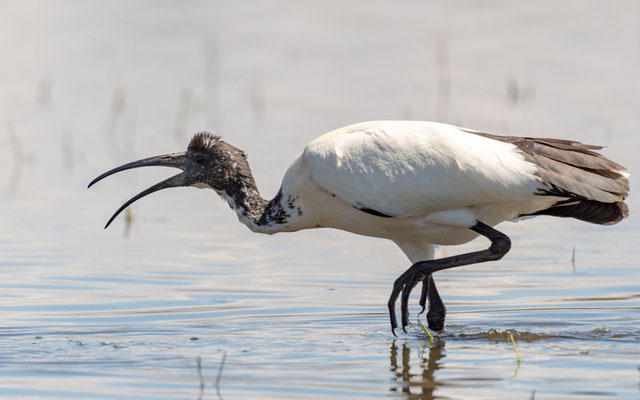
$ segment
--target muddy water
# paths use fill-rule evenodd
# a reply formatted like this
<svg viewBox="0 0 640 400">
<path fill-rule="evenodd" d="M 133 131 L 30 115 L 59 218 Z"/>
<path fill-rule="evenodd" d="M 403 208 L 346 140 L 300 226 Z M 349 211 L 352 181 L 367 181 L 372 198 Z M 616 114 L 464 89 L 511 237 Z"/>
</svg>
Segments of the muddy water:
<svg viewBox="0 0 640 400">
<path fill-rule="evenodd" d="M 631 218 L 611 228 L 545 217 L 500 226 L 513 239 L 513 250 L 500 262 L 461 268 L 436 276 L 449 311 L 446 330 L 431 340 L 415 320 L 407 335 L 391 336 L 385 305 L 393 281 L 409 264 L 393 243 L 326 230 L 267 236 L 252 235 L 211 191 L 178 188 L 145 198 L 104 232 L 101 227 L 122 201 L 173 172 L 153 169 L 122 173 L 86 191 L 86 184 L 105 169 L 136 158 L 182 150 L 193 132 L 212 129 L 247 152 L 264 196 L 274 196 L 285 168 L 315 136 L 339 126 L 366 119 L 435 119 L 498 133 L 565 137 L 608 146 L 605 153 L 628 167 L 633 175 L 638 168 L 640 71 L 640 10 L 637 2 L 537 2 L 531 5 L 509 2 L 409 2 L 400 6 L 384 2 L 326 2 L 314 4 L 192 1 L 187 3 L 127 2 L 6 2 L 0 15 L 0 121 L 0 363 L 0 393 L 2 398 L 404 398 L 527 399 L 638 398 L 640 354 L 640 222 L 633 213 L 639 204 L 630 196 Z M 487 244 L 480 241 L 439 251 L 443 256 L 478 248 Z"/>
</svg>

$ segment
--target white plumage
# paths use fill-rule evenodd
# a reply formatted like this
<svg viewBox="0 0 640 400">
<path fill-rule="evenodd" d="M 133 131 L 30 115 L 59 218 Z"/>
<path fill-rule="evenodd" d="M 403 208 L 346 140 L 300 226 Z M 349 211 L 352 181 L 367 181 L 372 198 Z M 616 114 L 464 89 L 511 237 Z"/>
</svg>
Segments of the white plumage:
<svg viewBox="0 0 640 400">
<path fill-rule="evenodd" d="M 310 165 L 312 179 L 323 188 L 334 193 L 341 199 L 353 205 L 362 204 L 388 215 L 402 217 L 427 215 L 434 212 L 454 209 L 480 204 L 528 200 L 533 192 L 542 187 L 533 175 L 535 167 L 516 152 L 515 146 L 467 133 L 449 125 L 421 122 L 369 122 L 348 127 L 326 134 L 315 140 L 304 150 L 303 157 Z"/>
<path fill-rule="evenodd" d="M 404 242 L 425 241 L 426 252 L 431 253 L 431 244 L 451 245 L 467 242 L 477 235 L 467 229 L 480 219 L 491 225 L 545 208 L 556 202 L 557 198 L 534 196 L 535 192 L 545 186 L 534 176 L 535 165 L 526 161 L 514 145 L 497 141 L 463 131 L 451 125 L 417 121 L 371 121 L 348 126 L 323 135 L 311 142 L 286 173 L 282 185 L 283 193 L 296 197 L 303 211 L 303 216 L 294 215 L 284 228 L 289 231 L 321 226 L 345 230 L 363 235 L 386 238 L 394 241 L 403 247 Z M 395 218 L 384 218 L 356 210 L 368 209 Z"/>
</svg>

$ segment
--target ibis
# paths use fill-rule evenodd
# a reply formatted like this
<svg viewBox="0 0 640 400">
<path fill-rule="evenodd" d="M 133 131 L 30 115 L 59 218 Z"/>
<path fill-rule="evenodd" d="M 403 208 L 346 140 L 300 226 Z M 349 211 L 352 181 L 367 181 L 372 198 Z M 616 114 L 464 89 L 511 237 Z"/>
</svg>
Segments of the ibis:
<svg viewBox="0 0 640 400">
<path fill-rule="evenodd" d="M 106 224 L 105 229 L 121 211 L 140 198 L 166 188 L 188 186 L 215 190 L 235 211 L 240 221 L 253 232 L 269 234 L 315 228 L 334 228 L 362 235 L 388 239 L 396 243 L 413 264 L 395 280 L 388 303 L 392 332 L 397 328 L 396 303 L 400 296 L 401 326 L 404 331 L 409 324 L 409 296 L 414 287 L 422 283 L 419 303 L 424 313 L 428 301 L 427 321 L 430 328 L 440 332 L 444 327 L 446 309 L 436 287 L 433 274 L 449 268 L 501 259 L 512 247 L 509 237 L 494 228 L 500 222 L 541 215 L 572 218 L 600 225 L 613 225 L 629 215 L 624 201 L 629 191 L 629 176 L 624 167 L 597 152 L 602 147 L 569 140 L 496 135 L 440 123 L 416 121 L 372 121 L 347 126 L 327 133 L 312 141 L 286 171 L 279 190 L 273 199 L 267 200 L 260 195 L 244 152 L 211 133 L 203 132 L 194 135 L 186 151 L 148 158 L 122 165 L 99 176 L 90 183 L 89 187 L 106 177 L 121 171 L 146 166 L 161 166 L 177 168 L 183 171 L 152 186 L 130 199 L 116 211 Z M 468 242 L 482 235 L 491 242 L 485 250 L 436 259 L 433 250 L 440 245 L 456 245 Z"/>
</svg>

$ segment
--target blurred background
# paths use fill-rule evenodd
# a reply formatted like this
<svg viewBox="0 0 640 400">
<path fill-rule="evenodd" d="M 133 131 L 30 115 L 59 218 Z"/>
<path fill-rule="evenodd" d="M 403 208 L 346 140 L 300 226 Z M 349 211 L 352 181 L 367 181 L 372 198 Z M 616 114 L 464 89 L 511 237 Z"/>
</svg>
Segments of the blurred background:
<svg viewBox="0 0 640 400">
<path fill-rule="evenodd" d="M 311 139 L 337 127 L 366 120 L 395 119 L 435 120 L 499 134 L 567 138 L 608 147 L 602 152 L 637 175 L 640 138 L 640 3 L 636 1 L 349 1 L 298 2 L 288 1 L 0 1 L 0 393 L 3 397 L 158 398 L 272 398 L 330 397 L 485 398 L 583 398 L 637 398 L 640 283 L 637 206 L 633 193 L 628 202 L 632 217 L 613 227 L 599 227 L 577 221 L 547 218 L 500 226 L 515 240 L 512 252 L 501 262 L 440 273 L 439 288 L 449 308 L 448 327 L 434 344 L 418 326 L 398 341 L 389 332 L 385 304 L 393 281 L 409 264 L 393 243 L 329 230 L 262 236 L 250 233 L 214 192 L 185 189 L 165 191 L 138 202 L 105 232 L 102 225 L 124 200 L 175 172 L 156 168 L 121 173 L 87 190 L 86 185 L 98 174 L 130 160 L 184 150 L 193 132 L 209 130 L 247 152 L 261 193 L 268 198 L 276 194 L 285 170 Z M 524 362 L 518 365 L 507 332 L 515 334 Z M 476 242 L 440 251 L 449 255 L 486 245 Z"/>
</svg>

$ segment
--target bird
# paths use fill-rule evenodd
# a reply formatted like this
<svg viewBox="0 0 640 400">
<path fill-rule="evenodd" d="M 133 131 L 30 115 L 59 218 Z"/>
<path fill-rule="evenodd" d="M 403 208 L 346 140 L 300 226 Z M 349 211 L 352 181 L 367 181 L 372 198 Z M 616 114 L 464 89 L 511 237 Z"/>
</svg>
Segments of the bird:
<svg viewBox="0 0 640 400">
<path fill-rule="evenodd" d="M 117 172 L 145 166 L 177 167 L 181 172 L 144 190 L 123 204 L 106 223 L 105 230 L 122 210 L 141 198 L 162 189 L 187 186 L 214 190 L 236 213 L 240 222 L 256 233 L 271 234 L 317 228 L 333 228 L 361 235 L 392 240 L 411 261 L 411 266 L 395 280 L 387 305 L 393 335 L 397 329 L 396 306 L 399 297 L 403 332 L 410 325 L 408 304 L 411 291 L 422 282 L 419 304 L 423 313 L 428 302 L 427 322 L 430 330 L 443 331 L 447 310 L 435 284 L 434 273 L 459 266 L 499 260 L 511 249 L 511 238 L 494 228 L 501 222 L 541 216 L 566 217 L 601 225 L 615 224 L 629 215 L 625 200 L 629 191 L 629 175 L 624 167 L 599 153 L 602 147 L 570 140 L 498 135 L 437 122 L 417 121 L 369 121 L 346 126 L 324 134 L 309 143 L 289 167 L 274 198 L 267 200 L 261 196 L 244 152 L 209 132 L 197 132 L 190 141 L 186 151 L 147 158 L 116 167 L 95 178 L 88 187 Z M 484 250 L 435 259 L 435 247 L 467 243 L 480 235 L 490 240 L 490 246 Z"/>
</svg>

